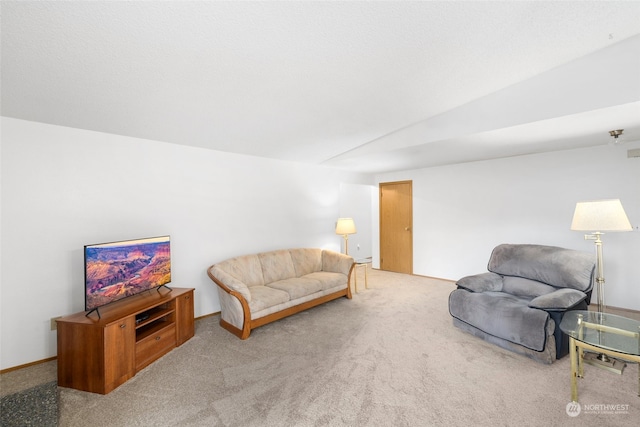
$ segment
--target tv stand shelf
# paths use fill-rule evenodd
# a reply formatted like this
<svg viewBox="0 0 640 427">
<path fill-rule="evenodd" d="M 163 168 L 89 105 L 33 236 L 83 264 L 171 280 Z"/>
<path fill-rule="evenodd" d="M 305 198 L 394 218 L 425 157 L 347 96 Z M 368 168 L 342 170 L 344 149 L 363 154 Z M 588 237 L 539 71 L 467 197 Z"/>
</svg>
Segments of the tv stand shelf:
<svg viewBox="0 0 640 427">
<path fill-rule="evenodd" d="M 130 297 L 101 308 L 101 316 L 86 316 L 84 311 L 57 320 L 58 370 L 58 385 L 101 394 L 106 394 L 133 377 L 136 373 L 176 347 L 184 343 L 194 335 L 194 308 L 192 287 L 154 290 Z"/>
<path fill-rule="evenodd" d="M 140 314 L 136 318 L 136 330 L 144 330 L 146 325 L 152 324 L 158 319 L 160 319 L 174 312 L 174 310 L 169 308 L 156 307 L 148 311 Z M 143 315 L 145 317 L 139 317 Z M 139 321 L 138 319 L 142 319 Z"/>
<path fill-rule="evenodd" d="M 147 322 L 142 326 L 136 326 L 136 342 L 140 341 L 151 335 L 160 331 L 160 330 L 173 323 L 165 320 L 160 319 L 160 320 L 155 319 L 152 321 Z"/>
</svg>

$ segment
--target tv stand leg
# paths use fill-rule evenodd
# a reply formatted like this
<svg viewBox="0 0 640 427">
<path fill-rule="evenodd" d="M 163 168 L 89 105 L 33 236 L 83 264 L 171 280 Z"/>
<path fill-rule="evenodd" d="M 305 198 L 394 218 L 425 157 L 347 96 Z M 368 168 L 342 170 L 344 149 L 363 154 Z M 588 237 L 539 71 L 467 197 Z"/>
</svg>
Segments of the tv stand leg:
<svg viewBox="0 0 640 427">
<path fill-rule="evenodd" d="M 156 289 L 158 293 L 160 293 L 160 289 L 164 287 L 168 289 L 170 293 L 173 289 L 172 288 L 166 285 L 162 285 L 156 288 Z"/>
<path fill-rule="evenodd" d="M 101 316 L 98 308 L 94 308 L 85 314 L 86 317 L 89 317 L 90 314 L 95 311 L 97 314 L 98 315 L 98 319 L 101 319 Z"/>
</svg>

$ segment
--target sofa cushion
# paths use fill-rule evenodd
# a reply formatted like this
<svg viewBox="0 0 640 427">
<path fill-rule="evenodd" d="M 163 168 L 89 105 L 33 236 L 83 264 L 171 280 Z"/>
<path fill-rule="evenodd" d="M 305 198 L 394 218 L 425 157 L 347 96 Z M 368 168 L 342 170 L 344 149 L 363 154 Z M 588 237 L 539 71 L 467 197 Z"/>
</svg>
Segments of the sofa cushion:
<svg viewBox="0 0 640 427">
<path fill-rule="evenodd" d="M 512 276 L 504 276 L 503 281 L 502 292 L 508 293 L 514 295 L 525 298 L 530 299 L 553 292 L 557 289 L 544 283 L 529 279 Z"/>
<path fill-rule="evenodd" d="M 304 278 L 316 280 L 320 283 L 322 290 L 326 290 L 334 288 L 338 286 L 344 286 L 347 280 L 345 274 L 332 272 L 320 271 L 322 272 L 315 272 L 304 276 Z"/>
<path fill-rule="evenodd" d="M 559 310 L 564 311 L 574 306 L 582 301 L 587 297 L 585 293 L 577 290 L 564 288 L 548 294 L 537 297 L 530 301 L 528 305 L 531 307 L 546 310 Z"/>
<path fill-rule="evenodd" d="M 476 293 L 461 289 L 456 289 L 449 295 L 449 311 L 452 316 L 486 333 L 536 351 L 544 351 L 547 336 L 546 332 L 549 314 L 542 310 L 528 307 L 528 301 L 509 294 L 498 292 L 490 292 Z"/>
<path fill-rule="evenodd" d="M 266 286 L 272 288 L 281 290 L 287 292 L 291 300 L 304 297 L 319 291 L 322 290 L 322 284 L 317 280 L 306 277 L 285 279 L 267 284 Z"/>
<path fill-rule="evenodd" d="M 286 302 L 290 300 L 289 294 L 287 292 L 265 286 L 252 286 L 250 290 L 252 297 L 249 305 L 251 312 L 256 312 L 275 305 Z"/>
<path fill-rule="evenodd" d="M 287 250 L 278 250 L 275 251 L 258 254 L 262 268 L 264 279 L 264 284 L 269 284 L 276 281 L 297 277 L 290 252 Z"/>
<path fill-rule="evenodd" d="M 488 266 L 489 271 L 505 276 L 516 276 L 542 282 L 558 288 L 570 288 L 587 291 L 591 288 L 595 267 L 593 254 L 558 247 L 526 244 L 502 244 L 493 249 Z"/>
<path fill-rule="evenodd" d="M 304 248 L 300 249 L 291 249 L 290 252 L 294 266 L 296 277 L 301 277 L 310 273 L 322 270 L 322 250 L 313 248 Z"/>
</svg>

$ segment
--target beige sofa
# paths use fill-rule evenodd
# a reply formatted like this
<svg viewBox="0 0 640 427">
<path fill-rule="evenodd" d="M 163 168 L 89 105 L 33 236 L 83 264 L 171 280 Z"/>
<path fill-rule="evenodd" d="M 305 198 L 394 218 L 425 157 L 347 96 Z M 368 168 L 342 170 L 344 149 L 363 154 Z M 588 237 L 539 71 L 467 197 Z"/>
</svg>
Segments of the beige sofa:
<svg viewBox="0 0 640 427">
<path fill-rule="evenodd" d="M 353 257 L 328 250 L 309 248 L 281 250 L 237 257 L 212 265 L 207 271 L 209 276 L 218 286 L 218 291 L 221 307 L 221 316 L 220 325 L 242 339 L 248 338 L 252 330 L 258 327 L 334 299 L 344 296 L 351 300 L 350 279 L 354 264 Z"/>
</svg>

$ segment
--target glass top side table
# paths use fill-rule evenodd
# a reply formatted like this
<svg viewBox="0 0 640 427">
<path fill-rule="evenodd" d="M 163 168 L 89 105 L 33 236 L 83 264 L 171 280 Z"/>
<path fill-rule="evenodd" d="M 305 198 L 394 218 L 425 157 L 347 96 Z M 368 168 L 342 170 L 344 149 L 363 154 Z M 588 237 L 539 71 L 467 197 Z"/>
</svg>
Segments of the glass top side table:
<svg viewBox="0 0 640 427">
<path fill-rule="evenodd" d="M 577 377 L 583 378 L 584 374 L 583 369 L 584 349 L 633 362 L 640 363 L 640 322 L 620 316 L 592 311 L 577 310 L 565 313 L 559 328 L 569 336 L 571 371 L 571 398 L 573 402 L 578 402 Z M 640 369 L 638 377 L 638 396 L 640 396 Z"/>
</svg>

